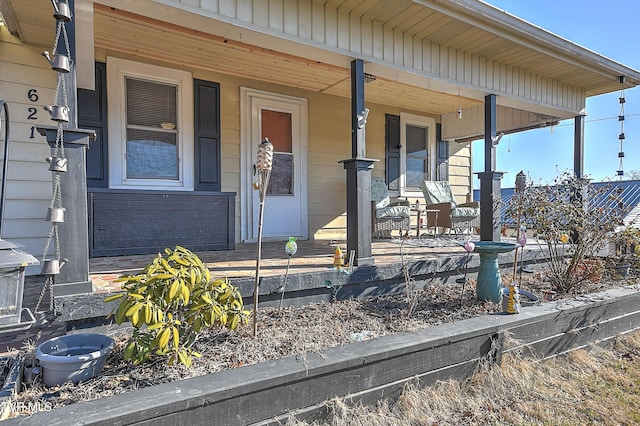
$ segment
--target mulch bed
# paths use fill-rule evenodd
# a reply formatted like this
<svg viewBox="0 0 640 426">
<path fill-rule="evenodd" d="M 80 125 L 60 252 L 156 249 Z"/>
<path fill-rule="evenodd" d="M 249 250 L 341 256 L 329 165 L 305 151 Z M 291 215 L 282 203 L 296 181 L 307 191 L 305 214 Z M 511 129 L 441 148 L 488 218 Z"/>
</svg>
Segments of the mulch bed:
<svg viewBox="0 0 640 426">
<path fill-rule="evenodd" d="M 48 407 L 59 407 L 80 401 L 101 398 L 159 384 L 193 377 L 283 357 L 296 356 L 303 359 L 307 353 L 318 353 L 325 348 L 346 345 L 355 341 L 397 333 L 412 332 L 436 325 L 500 312 L 502 308 L 491 302 L 480 302 L 476 300 L 474 279 L 470 279 L 462 295 L 462 285 L 427 285 L 423 282 L 415 283 L 424 290 L 410 294 L 306 305 L 302 307 L 285 307 L 281 310 L 269 308 L 259 309 L 257 338 L 253 338 L 251 323 L 234 332 L 220 331 L 209 332 L 196 342 L 196 350 L 202 354 L 202 358 L 196 358 L 190 370 L 183 366 L 167 366 L 165 359 L 159 357 L 141 366 L 134 366 L 123 360 L 122 352 L 128 337 L 127 329 L 113 329 L 108 332 L 117 343 L 100 375 L 79 385 L 66 384 L 49 388 L 38 381 L 25 386 L 16 399 L 13 415 L 29 415 L 28 408 L 46 401 Z M 636 276 L 624 280 L 609 278 L 597 283 L 584 283 L 575 294 L 558 295 L 559 298 L 601 291 L 612 287 L 638 283 Z M 538 295 L 550 287 L 540 271 L 522 276 L 522 288 Z M 507 282 L 510 273 L 502 276 Z"/>
</svg>

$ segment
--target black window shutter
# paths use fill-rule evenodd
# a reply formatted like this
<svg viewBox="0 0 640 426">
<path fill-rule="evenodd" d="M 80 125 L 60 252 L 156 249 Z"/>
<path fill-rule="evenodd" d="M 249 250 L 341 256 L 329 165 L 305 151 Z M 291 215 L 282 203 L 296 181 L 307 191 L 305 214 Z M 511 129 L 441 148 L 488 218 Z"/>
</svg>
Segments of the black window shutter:
<svg viewBox="0 0 640 426">
<path fill-rule="evenodd" d="M 195 191 L 221 191 L 221 158 L 220 135 L 220 84 L 202 80 L 194 79 L 194 113 L 195 121 L 194 125 L 195 183 Z"/>
<path fill-rule="evenodd" d="M 401 147 L 400 142 L 400 117 L 396 115 L 385 114 L 385 160 L 386 180 L 389 190 L 399 190 L 400 162 L 400 151 Z"/>
<path fill-rule="evenodd" d="M 448 168 L 449 162 L 449 141 L 441 140 L 442 134 L 441 124 L 439 122 L 436 126 L 437 160 L 437 174 L 436 179 L 438 180 L 447 181 L 449 178 Z"/>
<path fill-rule="evenodd" d="M 95 141 L 90 142 L 86 154 L 86 160 L 87 188 L 103 188 L 108 187 L 108 162 L 107 107 L 106 68 L 106 64 L 101 62 L 95 62 L 95 90 L 78 89 L 78 127 L 84 129 L 90 129 L 95 131 L 96 137 Z"/>
</svg>

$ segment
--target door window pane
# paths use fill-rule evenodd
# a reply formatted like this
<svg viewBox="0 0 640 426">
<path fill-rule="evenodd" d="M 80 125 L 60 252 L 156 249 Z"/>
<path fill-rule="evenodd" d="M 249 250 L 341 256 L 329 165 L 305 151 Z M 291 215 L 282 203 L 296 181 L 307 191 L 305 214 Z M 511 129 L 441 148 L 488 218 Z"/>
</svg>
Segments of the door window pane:
<svg viewBox="0 0 640 426">
<path fill-rule="evenodd" d="M 429 162 L 428 153 L 428 128 L 406 124 L 406 188 L 413 189 L 419 189 L 422 182 L 428 178 L 429 173 L 428 166 Z"/>
<path fill-rule="evenodd" d="M 267 193 L 271 195 L 293 195 L 293 155 L 285 153 L 274 153 L 273 167 L 270 179 L 270 182 Z"/>
<path fill-rule="evenodd" d="M 293 195 L 293 190 L 294 186 L 293 177 L 292 130 L 292 115 L 289 113 L 263 109 L 261 112 L 261 129 L 263 138 L 268 138 L 270 142 L 274 145 L 274 158 L 269 185 L 267 189 L 267 194 L 272 195 Z"/>
<path fill-rule="evenodd" d="M 177 119 L 177 99 L 178 93 L 177 86 L 132 78 L 126 78 L 126 165 L 126 177 L 130 179 L 166 179 L 177 180 L 179 175 L 179 162 L 176 125 Z"/>
<path fill-rule="evenodd" d="M 268 138 L 270 142 L 274 145 L 274 151 L 290 153 L 292 152 L 292 117 L 290 113 L 262 109 L 261 111 L 262 133 L 263 138 Z"/>
</svg>

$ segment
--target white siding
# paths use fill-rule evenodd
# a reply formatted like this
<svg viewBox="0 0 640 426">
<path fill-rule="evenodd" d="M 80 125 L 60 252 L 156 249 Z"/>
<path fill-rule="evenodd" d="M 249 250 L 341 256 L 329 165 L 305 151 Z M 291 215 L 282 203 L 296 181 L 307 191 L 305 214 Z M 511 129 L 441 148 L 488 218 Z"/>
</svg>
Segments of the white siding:
<svg viewBox="0 0 640 426">
<path fill-rule="evenodd" d="M 159 0 L 159 2 L 185 8 L 245 28 L 273 35 L 291 41 L 339 52 L 350 57 L 357 57 L 392 68 L 455 84 L 475 85 L 477 89 L 518 100 L 563 110 L 577 112 L 584 107 L 585 91 L 529 72 L 525 70 L 499 63 L 478 55 L 472 55 L 453 48 L 444 48 L 437 44 L 394 28 L 392 19 L 387 25 L 379 23 L 346 8 L 337 8 L 320 0 L 248 0 L 244 1 L 206 0 Z M 304 47 L 295 53 L 305 56 Z"/>
<path fill-rule="evenodd" d="M 22 249 L 40 259 L 50 228 L 50 223 L 45 221 L 46 212 L 50 201 L 52 189 L 51 173 L 45 160 L 51 153 L 46 140 L 35 131 L 35 126 L 44 125 L 53 126 L 49 113 L 42 109 L 44 105 L 52 103 L 56 76 L 40 53 L 40 49 L 30 48 L 20 44 L 17 39 L 10 36 L 3 27 L 0 31 L 0 97 L 6 101 L 9 107 L 10 119 L 10 138 L 9 146 L 4 231 L 4 238 L 20 245 Z M 29 273 L 37 272 L 37 267 L 31 267 Z"/>
</svg>

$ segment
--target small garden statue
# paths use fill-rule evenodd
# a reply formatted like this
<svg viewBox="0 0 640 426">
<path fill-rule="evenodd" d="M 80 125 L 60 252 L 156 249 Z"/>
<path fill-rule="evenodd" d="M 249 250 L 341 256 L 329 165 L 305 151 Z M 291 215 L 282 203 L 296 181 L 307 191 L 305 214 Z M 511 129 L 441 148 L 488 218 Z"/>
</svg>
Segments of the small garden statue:
<svg viewBox="0 0 640 426">
<path fill-rule="evenodd" d="M 518 248 L 516 247 L 514 262 L 513 276 L 511 282 L 508 287 L 508 298 L 506 308 L 503 303 L 503 308 L 506 313 L 511 314 L 516 314 L 520 313 L 520 309 L 519 290 L 516 281 L 517 259 L 518 253 Z M 524 231 L 524 227 L 520 226 L 519 229 L 519 235 L 516 241 L 522 249 L 526 244 L 526 235 Z M 504 292 L 503 293 L 503 297 L 505 297 Z"/>
<path fill-rule="evenodd" d="M 516 241 L 523 249 L 525 247 L 527 242 L 526 229 L 524 226 L 521 226 L 519 231 L 519 235 Z"/>
<path fill-rule="evenodd" d="M 519 291 L 515 281 L 515 276 L 508 287 L 509 292 L 508 296 L 508 300 L 505 312 L 509 314 L 520 314 L 520 304 Z"/>
<path fill-rule="evenodd" d="M 289 258 L 296 254 L 297 250 L 297 246 L 296 239 L 295 237 L 289 237 L 288 241 L 285 246 L 285 251 L 289 256 Z"/>
<path fill-rule="evenodd" d="M 333 266 L 337 269 L 339 270 L 345 266 L 344 261 L 344 257 L 341 248 L 337 244 L 334 253 L 334 261 Z"/>
<path fill-rule="evenodd" d="M 462 308 L 462 303 L 464 292 L 464 288 L 466 283 L 467 269 L 468 262 L 470 254 L 474 251 L 475 247 L 475 244 L 471 241 L 471 237 L 469 237 L 466 241 L 463 246 L 465 250 L 467 253 L 465 264 L 465 271 L 464 275 L 461 295 L 460 300 L 460 305 Z"/>
<path fill-rule="evenodd" d="M 279 306 L 279 310 L 281 310 L 285 292 L 286 288 L 291 259 L 293 255 L 295 255 L 297 251 L 297 245 L 295 237 L 289 237 L 288 241 L 285 246 L 285 251 L 288 255 L 288 260 L 285 274 L 284 283 L 282 287 L 281 293 L 281 298 Z"/>
<path fill-rule="evenodd" d="M 530 270 L 525 271 L 524 261 L 524 248 L 527 243 L 527 231 L 525 226 L 520 226 L 519 235 L 516 241 L 518 245 L 520 245 L 521 249 L 520 260 L 520 273 L 519 282 L 522 287 L 522 272 L 534 272 Z M 515 270 L 514 275 L 515 277 Z"/>
</svg>

